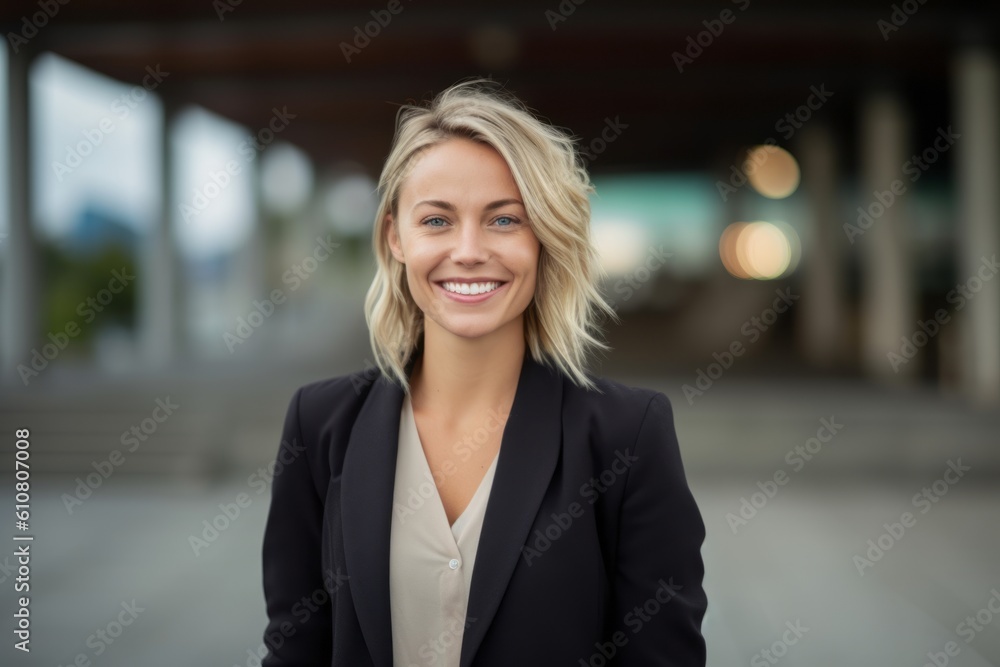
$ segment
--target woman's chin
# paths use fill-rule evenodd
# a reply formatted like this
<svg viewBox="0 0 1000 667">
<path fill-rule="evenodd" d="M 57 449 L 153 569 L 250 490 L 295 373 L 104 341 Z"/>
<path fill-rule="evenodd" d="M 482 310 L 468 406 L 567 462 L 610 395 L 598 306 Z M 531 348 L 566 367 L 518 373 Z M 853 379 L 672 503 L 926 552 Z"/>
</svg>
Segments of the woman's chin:
<svg viewBox="0 0 1000 667">
<path fill-rule="evenodd" d="M 464 325 L 456 323 L 442 328 L 454 337 L 472 340 L 484 338 L 496 332 L 498 328 L 494 326 L 480 325 L 472 324 Z"/>
<path fill-rule="evenodd" d="M 500 332 L 504 328 L 503 323 L 497 321 L 495 317 L 490 317 L 479 314 L 470 314 L 464 315 L 450 315 L 444 319 L 439 318 L 435 322 L 436 328 L 441 329 L 440 333 L 470 340 L 481 339 Z"/>
</svg>

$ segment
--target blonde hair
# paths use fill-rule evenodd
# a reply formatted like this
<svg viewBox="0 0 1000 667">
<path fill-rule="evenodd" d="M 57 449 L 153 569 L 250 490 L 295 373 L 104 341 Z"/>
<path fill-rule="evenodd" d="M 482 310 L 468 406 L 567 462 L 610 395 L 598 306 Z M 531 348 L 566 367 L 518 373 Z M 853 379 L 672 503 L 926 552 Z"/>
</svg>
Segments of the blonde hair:
<svg viewBox="0 0 1000 667">
<path fill-rule="evenodd" d="M 572 136 L 534 116 L 525 105 L 490 79 L 473 79 L 456 84 L 438 94 L 427 106 L 402 105 L 397 113 L 395 137 L 377 186 L 380 200 L 374 224 L 373 247 L 378 269 L 365 299 L 365 314 L 376 364 L 383 374 L 409 391 L 406 365 L 421 341 L 425 317 L 410 295 L 404 266 L 392 256 L 387 237 L 387 215 L 397 220 L 399 192 L 418 154 L 450 138 L 467 138 L 491 146 L 504 158 L 521 193 L 531 228 L 541 245 L 535 294 L 524 314 L 526 346 L 536 362 L 559 369 L 580 387 L 600 391 L 586 373 L 586 356 L 595 349 L 610 350 L 609 346 L 594 336 L 600 311 L 619 322 L 614 309 L 602 296 L 596 285 L 606 276 L 590 238 L 590 194 L 594 190 Z"/>
</svg>

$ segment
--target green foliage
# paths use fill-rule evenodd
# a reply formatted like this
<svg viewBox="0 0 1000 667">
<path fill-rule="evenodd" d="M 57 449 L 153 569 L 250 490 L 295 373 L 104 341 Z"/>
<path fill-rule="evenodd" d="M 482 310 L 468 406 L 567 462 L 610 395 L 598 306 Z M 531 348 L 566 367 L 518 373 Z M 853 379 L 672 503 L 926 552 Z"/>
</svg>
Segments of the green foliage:
<svg viewBox="0 0 1000 667">
<path fill-rule="evenodd" d="M 42 320 L 45 332 L 64 331 L 68 323 L 74 322 L 81 328 L 80 335 L 73 340 L 78 343 L 91 340 L 101 328 L 112 324 L 133 330 L 136 310 L 136 280 L 128 281 L 118 293 L 113 293 L 108 289 L 116 273 L 137 276 L 137 267 L 128 250 L 117 244 L 109 245 L 98 254 L 86 257 L 69 253 L 55 245 L 46 243 L 41 246 L 41 271 L 45 278 L 44 287 Z M 103 295 L 105 304 L 98 301 Z M 119 282 L 113 284 L 118 288 Z"/>
</svg>

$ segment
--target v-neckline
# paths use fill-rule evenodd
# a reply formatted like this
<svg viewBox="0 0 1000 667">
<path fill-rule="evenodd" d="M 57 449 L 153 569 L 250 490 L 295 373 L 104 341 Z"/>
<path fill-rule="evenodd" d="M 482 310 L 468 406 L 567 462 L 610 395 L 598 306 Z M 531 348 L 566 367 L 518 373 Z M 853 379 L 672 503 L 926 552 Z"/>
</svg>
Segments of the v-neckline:
<svg viewBox="0 0 1000 667">
<path fill-rule="evenodd" d="M 427 459 L 416 423 L 409 395 L 404 397 L 404 407 L 406 414 L 407 426 L 419 450 L 422 467 L 433 485 L 434 493 L 440 513 L 452 533 L 453 540 L 459 539 L 454 534 L 455 529 L 463 520 L 478 499 L 484 488 L 486 482 L 494 472 L 499 456 L 499 448 L 466 506 L 453 523 L 449 521 L 434 476 Z"/>
</svg>

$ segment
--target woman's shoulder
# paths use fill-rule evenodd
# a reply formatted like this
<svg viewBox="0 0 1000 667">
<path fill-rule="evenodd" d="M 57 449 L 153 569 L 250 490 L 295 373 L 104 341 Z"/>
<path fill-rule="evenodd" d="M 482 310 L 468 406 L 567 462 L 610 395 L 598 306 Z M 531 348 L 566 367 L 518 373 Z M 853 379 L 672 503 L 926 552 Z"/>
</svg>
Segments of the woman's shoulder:
<svg viewBox="0 0 1000 667">
<path fill-rule="evenodd" d="M 315 414 L 328 415 L 332 409 L 352 411 L 363 403 L 373 385 L 379 380 L 380 374 L 377 367 L 373 367 L 309 382 L 300 386 L 295 392 L 292 401 L 297 404 L 300 416 L 305 417 Z"/>
<path fill-rule="evenodd" d="M 659 390 L 647 386 L 635 385 L 605 377 L 588 373 L 587 377 L 593 382 L 595 388 L 585 388 L 571 382 L 567 383 L 570 396 L 576 399 L 605 409 L 632 410 L 637 408 L 644 410 L 653 401 L 657 399 L 661 400 L 669 406 L 670 402 L 666 394 Z"/>
<path fill-rule="evenodd" d="M 585 388 L 571 382 L 566 383 L 565 405 L 569 413 L 581 416 L 585 415 L 593 420 L 614 424 L 619 428 L 637 432 L 643 422 L 650 418 L 673 421 L 673 409 L 670 400 L 662 391 L 645 386 L 634 385 L 606 377 L 588 374 L 595 387 L 591 389 Z"/>
<path fill-rule="evenodd" d="M 635 385 L 602 377 L 589 376 L 595 385 L 595 389 L 587 389 L 573 384 L 564 394 L 562 423 L 566 442 L 585 443 L 596 475 L 609 469 L 617 471 L 624 460 L 629 471 L 633 469 L 632 462 L 643 461 L 637 465 L 668 475 L 682 469 L 671 403 L 665 393 L 653 388 Z M 631 476 L 636 480 L 653 479 L 647 475 Z"/>
</svg>

